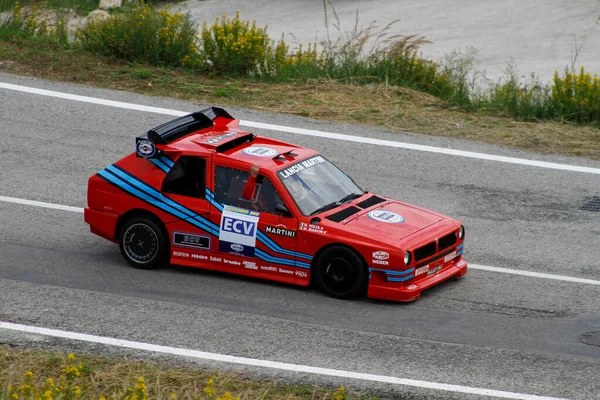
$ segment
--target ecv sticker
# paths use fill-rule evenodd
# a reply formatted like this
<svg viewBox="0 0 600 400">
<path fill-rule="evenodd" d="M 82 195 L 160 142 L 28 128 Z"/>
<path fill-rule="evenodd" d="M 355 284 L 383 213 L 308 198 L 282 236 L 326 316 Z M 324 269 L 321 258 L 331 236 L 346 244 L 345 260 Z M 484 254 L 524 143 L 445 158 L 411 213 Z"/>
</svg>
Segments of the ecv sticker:
<svg viewBox="0 0 600 400">
<path fill-rule="evenodd" d="M 405 219 L 400 215 L 396 213 L 390 211 L 382 210 L 374 210 L 367 214 L 369 218 L 382 222 L 387 223 L 404 223 Z"/>
<path fill-rule="evenodd" d="M 273 157 L 278 156 L 279 152 L 271 148 L 262 146 L 252 146 L 242 150 L 243 153 L 254 156 L 265 157 Z"/>
<path fill-rule="evenodd" d="M 219 239 L 219 251 L 250 257 L 254 257 L 257 231 L 257 226 L 260 214 L 257 212 L 225 205 L 221 217 Z"/>
<path fill-rule="evenodd" d="M 147 140 L 143 139 L 145 140 L 140 140 L 136 142 L 136 153 L 140 156 L 146 158 L 153 157 L 156 152 L 156 146 L 151 141 Z"/>
</svg>

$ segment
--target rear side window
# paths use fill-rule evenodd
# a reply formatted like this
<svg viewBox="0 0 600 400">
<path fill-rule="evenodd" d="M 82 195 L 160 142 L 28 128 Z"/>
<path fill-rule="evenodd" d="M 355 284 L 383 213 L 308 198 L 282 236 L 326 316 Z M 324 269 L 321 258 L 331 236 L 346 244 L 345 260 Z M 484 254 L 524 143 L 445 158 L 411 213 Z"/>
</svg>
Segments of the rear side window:
<svg viewBox="0 0 600 400">
<path fill-rule="evenodd" d="M 250 175 L 249 171 L 243 171 L 232 168 L 220 166 L 215 166 L 215 199 L 218 203 L 275 214 L 275 206 L 278 204 L 284 204 L 272 183 L 269 179 L 259 174 L 257 181 L 256 188 L 251 199 L 243 199 L 243 189 L 247 182 Z"/>
<path fill-rule="evenodd" d="M 164 180 L 162 187 L 163 192 L 191 197 L 200 198 L 205 198 L 206 166 L 206 162 L 203 158 L 191 156 L 181 156 L 170 170 Z"/>
</svg>

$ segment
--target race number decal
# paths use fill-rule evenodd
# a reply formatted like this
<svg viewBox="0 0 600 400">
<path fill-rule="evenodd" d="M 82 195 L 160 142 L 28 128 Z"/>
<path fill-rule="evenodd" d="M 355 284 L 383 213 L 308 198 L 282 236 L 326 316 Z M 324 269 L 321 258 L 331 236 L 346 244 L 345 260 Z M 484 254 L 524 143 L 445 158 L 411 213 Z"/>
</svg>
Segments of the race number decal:
<svg viewBox="0 0 600 400">
<path fill-rule="evenodd" d="M 260 213 L 244 209 L 225 205 L 221 218 L 219 238 L 219 251 L 239 255 L 250 257 L 254 257 L 257 229 Z"/>
</svg>

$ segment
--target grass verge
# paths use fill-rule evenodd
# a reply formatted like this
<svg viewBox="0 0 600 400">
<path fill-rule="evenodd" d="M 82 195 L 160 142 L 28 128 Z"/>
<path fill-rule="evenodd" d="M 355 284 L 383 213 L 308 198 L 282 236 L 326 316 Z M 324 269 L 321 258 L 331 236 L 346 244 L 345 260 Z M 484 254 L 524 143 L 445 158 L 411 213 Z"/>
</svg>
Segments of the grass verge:
<svg viewBox="0 0 600 400">
<path fill-rule="evenodd" d="M 329 389 L 306 384 L 293 386 L 273 382 L 254 380 L 246 377 L 241 373 L 228 373 L 201 370 L 168 368 L 135 361 L 108 359 L 90 356 L 70 355 L 38 350 L 18 350 L 0 346 L 0 400 L 39 399 L 49 400 L 58 399 L 110 399 L 135 400 L 158 399 L 215 399 L 219 400 L 268 399 L 300 400 L 304 399 L 341 400 L 377 400 L 377 398 L 347 391 L 342 387 L 335 389 Z"/>
<path fill-rule="evenodd" d="M 521 122 L 510 118 L 448 108 L 447 104 L 436 97 L 409 89 L 379 84 L 365 85 L 353 85 L 333 80 L 311 80 L 293 83 L 260 82 L 249 78 L 229 79 L 200 75 L 189 70 L 130 63 L 88 53 L 81 50 L 49 47 L 46 43 L 19 39 L 0 41 L 0 72 L 40 77 L 46 79 L 78 83 L 119 90 L 132 91 L 148 95 L 168 97 L 192 101 L 298 115 L 323 120 L 367 125 L 400 131 L 473 140 L 540 152 L 579 156 L 600 160 L 600 130 L 595 127 L 556 122 Z"/>
</svg>

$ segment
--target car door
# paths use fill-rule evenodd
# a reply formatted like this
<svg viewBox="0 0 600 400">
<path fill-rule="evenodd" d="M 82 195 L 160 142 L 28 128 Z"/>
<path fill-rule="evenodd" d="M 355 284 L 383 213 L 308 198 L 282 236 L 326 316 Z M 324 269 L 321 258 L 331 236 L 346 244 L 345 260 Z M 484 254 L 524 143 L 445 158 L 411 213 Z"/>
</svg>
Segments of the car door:
<svg viewBox="0 0 600 400">
<path fill-rule="evenodd" d="M 215 164 L 214 173 L 214 206 L 211 210 L 211 220 L 219 224 L 219 241 L 218 252 L 224 265 L 235 265 L 243 269 L 252 270 L 268 274 L 274 274 L 295 277 L 296 248 L 298 221 L 291 214 L 282 212 L 281 205 L 285 205 L 276 188 L 268 178 L 259 174 L 253 197 L 245 200 L 242 193 L 250 172 Z"/>
<path fill-rule="evenodd" d="M 167 225 L 171 246 L 171 261 L 175 263 L 192 264 L 198 262 L 207 262 L 210 252 L 214 250 L 215 242 L 213 234 L 216 229 L 211 229 L 210 220 L 210 203 L 207 198 L 206 190 L 208 158 L 204 157 L 184 155 L 178 158 L 168 172 L 162 184 L 161 191 L 166 203 L 175 215 L 180 216 L 179 220 Z"/>
</svg>

